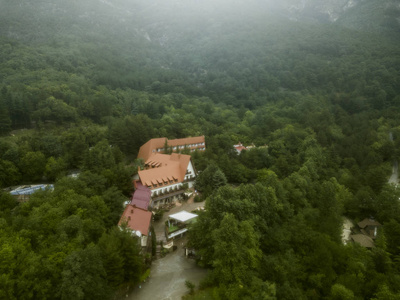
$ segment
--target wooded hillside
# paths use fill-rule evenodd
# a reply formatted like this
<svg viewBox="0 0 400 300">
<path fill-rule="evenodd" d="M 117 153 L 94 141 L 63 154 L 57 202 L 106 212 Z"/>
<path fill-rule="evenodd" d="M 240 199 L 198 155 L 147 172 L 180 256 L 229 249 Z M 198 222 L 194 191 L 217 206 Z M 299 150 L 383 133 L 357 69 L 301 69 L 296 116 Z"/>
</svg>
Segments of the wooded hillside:
<svg viewBox="0 0 400 300">
<path fill-rule="evenodd" d="M 0 299 L 98 299 L 139 282 L 150 258 L 140 256 L 134 240 L 116 228 L 125 201 L 132 191 L 131 179 L 140 163 L 135 159 L 141 145 L 155 137 L 180 138 L 205 134 L 207 151 L 191 155 L 197 170 L 202 171 L 197 184 L 206 202 L 206 210 L 192 229 L 190 240 L 202 256 L 200 263 L 213 270 L 202 286 L 217 299 L 398 299 L 400 290 L 400 195 L 396 187 L 387 183 L 400 150 L 400 40 L 398 36 L 398 8 L 367 0 L 349 10 L 335 23 L 320 23 L 290 19 L 263 1 L 110 1 L 0 1 L 0 184 L 2 188 L 23 184 L 55 182 L 55 191 L 38 192 L 27 203 L 19 204 L 6 192 L 0 193 Z M 343 215 L 355 221 L 372 216 L 383 225 L 373 249 L 368 250 L 356 244 L 342 245 L 341 238 Z M 257 147 L 237 155 L 232 146 L 239 142 Z M 74 169 L 81 172 L 78 179 L 67 177 Z M 375 19 L 367 18 L 376 11 Z"/>
</svg>

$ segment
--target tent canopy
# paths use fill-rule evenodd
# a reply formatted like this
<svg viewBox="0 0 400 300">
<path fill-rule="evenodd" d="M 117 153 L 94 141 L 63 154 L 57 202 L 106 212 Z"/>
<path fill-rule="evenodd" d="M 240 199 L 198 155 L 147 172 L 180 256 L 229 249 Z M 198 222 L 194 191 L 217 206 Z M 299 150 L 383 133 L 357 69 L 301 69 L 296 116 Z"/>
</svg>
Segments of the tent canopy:
<svg viewBox="0 0 400 300">
<path fill-rule="evenodd" d="M 191 213 L 190 213 L 186 211 L 181 211 L 181 212 L 174 214 L 170 215 L 169 218 L 176 220 L 180 222 L 186 222 L 195 218 L 199 216 L 198 215 Z"/>
</svg>

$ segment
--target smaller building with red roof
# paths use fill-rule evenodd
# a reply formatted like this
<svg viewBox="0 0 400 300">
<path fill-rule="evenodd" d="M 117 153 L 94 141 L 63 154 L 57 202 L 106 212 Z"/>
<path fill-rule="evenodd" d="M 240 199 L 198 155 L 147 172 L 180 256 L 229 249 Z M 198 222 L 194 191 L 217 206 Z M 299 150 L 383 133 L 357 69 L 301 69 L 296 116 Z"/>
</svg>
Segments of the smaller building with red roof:
<svg viewBox="0 0 400 300">
<path fill-rule="evenodd" d="M 239 154 L 242 152 L 242 151 L 247 149 L 246 147 L 242 145 L 243 144 L 239 142 L 239 143 L 234 145 L 233 147 L 234 147 L 238 155 Z"/>
<path fill-rule="evenodd" d="M 152 213 L 144 209 L 134 206 L 136 205 L 128 204 L 125 209 L 119 221 L 118 226 L 126 225 L 127 229 L 131 230 L 133 235 L 139 236 L 140 242 L 142 247 L 146 247 L 148 244 L 148 237 L 150 233 L 150 229 L 152 216 Z"/>
</svg>

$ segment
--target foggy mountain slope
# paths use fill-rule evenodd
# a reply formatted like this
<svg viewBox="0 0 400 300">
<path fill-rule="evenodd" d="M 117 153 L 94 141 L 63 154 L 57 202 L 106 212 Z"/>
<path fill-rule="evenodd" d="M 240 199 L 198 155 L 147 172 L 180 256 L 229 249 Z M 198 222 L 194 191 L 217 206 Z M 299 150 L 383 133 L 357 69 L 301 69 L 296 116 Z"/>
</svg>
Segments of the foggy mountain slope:
<svg viewBox="0 0 400 300">
<path fill-rule="evenodd" d="M 13 2 L 0 0 L 0 35 L 29 46 L 36 58 L 34 70 L 52 66 L 55 70 L 82 74 L 94 83 L 116 88 L 129 88 L 163 93 L 176 91 L 199 95 L 207 95 L 216 101 L 242 103 L 249 103 L 249 97 L 265 99 L 264 94 L 281 90 L 298 91 L 306 89 L 329 89 L 336 88 L 349 93 L 354 89 L 354 77 L 366 77 L 366 85 L 380 78 L 373 75 L 383 66 L 390 69 L 389 63 L 382 60 L 385 55 L 379 56 L 356 76 L 350 72 L 366 60 L 363 48 L 374 49 L 380 53 L 390 52 L 391 47 L 396 47 L 396 40 L 388 40 L 383 37 L 357 33 L 351 30 L 342 28 L 340 22 L 318 24 L 288 19 L 284 5 L 278 6 L 271 1 L 255 0 L 250 1 L 206 0 L 202 1 L 152 0 L 117 1 L 93 0 L 69 2 L 57 0 L 51 2 L 22 0 Z M 333 7 L 333 1 L 320 1 L 318 8 Z M 351 15 L 358 13 L 360 4 L 348 10 L 347 17 L 351 19 Z M 286 4 L 299 2 L 286 0 Z M 36 50 L 47 55 L 37 55 Z M 393 82 L 393 91 L 398 89 Z M 306 1 L 308 6 L 314 2 Z"/>
<path fill-rule="evenodd" d="M 212 0 L 195 1 L 168 0 L 164 1 L 154 0 L 145 1 L 141 0 L 118 0 L 114 1 L 100 0 L 70 1 L 44 1 L 40 0 L 30 1 L 23 0 L 13 1 L 0 0 L 0 34 L 14 39 L 33 42 L 45 42 L 56 35 L 81 34 L 88 36 L 97 35 L 99 30 L 107 34 L 117 34 L 121 37 L 131 39 L 135 37 L 146 37 L 146 34 L 140 31 L 141 28 L 163 26 L 166 21 L 175 23 L 196 22 L 200 30 L 203 22 L 223 23 L 225 18 L 233 18 L 237 21 L 261 16 L 265 18 L 280 16 L 284 19 L 329 23 L 336 21 L 340 24 L 354 28 L 373 28 L 385 22 L 387 27 L 399 17 L 399 8 L 395 1 L 391 0 L 374 1 L 370 0 L 284 0 L 278 2 L 270 0 L 253 0 L 249 1 L 239 0 L 232 1 L 224 0 L 210 1 Z"/>
<path fill-rule="evenodd" d="M 366 31 L 373 32 L 394 34 L 399 36 L 400 32 L 400 4 L 398 1 L 388 0 L 384 0 L 380 1 L 364 1 L 357 6 L 346 11 L 337 21 L 338 24 L 345 27 L 361 31 Z"/>
<path fill-rule="evenodd" d="M 334 22 L 342 26 L 357 30 L 368 31 L 387 32 L 391 33 L 400 31 L 400 5 L 398 1 L 388 0 L 375 1 L 373 0 L 326 0 L 322 1 L 314 0 L 283 0 L 278 3 L 282 13 L 291 19 L 298 20 L 328 23 Z"/>
<path fill-rule="evenodd" d="M 342 70 L 356 69 L 365 59 L 361 45 L 368 41 L 367 48 L 380 46 L 367 33 L 362 34 L 343 28 L 337 23 L 320 24 L 316 26 L 312 23 L 289 20 L 281 14 L 276 15 L 271 7 L 257 3 L 256 10 L 239 1 L 224 10 L 220 5 L 213 10 L 207 5 L 207 1 L 202 1 L 192 5 L 182 1 L 175 5 L 169 5 L 168 1 L 160 3 L 156 1 L 152 9 L 141 16 L 143 20 L 141 23 L 143 31 L 147 32 L 153 44 L 158 44 L 164 53 L 165 65 L 172 69 L 184 71 L 197 86 L 219 101 L 234 101 L 225 95 L 232 93 L 246 106 L 249 102 L 249 85 L 254 90 L 278 91 L 278 87 L 294 90 L 324 88 L 333 85 L 349 92 L 354 89 L 354 74 L 345 75 Z M 372 64 L 358 76 L 366 77 Z M 339 81 L 340 76 L 347 78 Z"/>
<path fill-rule="evenodd" d="M 356 6 L 364 0 L 326 0 L 322 1 L 314 0 L 284 0 L 279 2 L 281 9 L 286 12 L 288 17 L 296 19 L 305 19 L 323 22 L 333 22 L 337 20 L 342 14 L 350 8 Z"/>
<path fill-rule="evenodd" d="M 55 38 L 65 37 L 72 34 L 78 37 L 84 34 L 88 37 L 91 35 L 98 35 L 99 29 L 106 34 L 119 34 L 123 35 L 127 32 L 134 36 L 137 25 L 135 24 L 136 18 L 131 18 L 132 12 L 139 9 L 134 6 L 130 6 L 131 12 L 121 6 L 113 5 L 109 2 L 97 0 L 73 1 L 69 2 L 56 0 L 51 2 L 38 0 L 32 1 L 8 1 L 2 0 L 0 3 L 1 8 L 0 13 L 1 20 L 0 31 L 1 35 L 10 37 L 25 42 L 39 42 L 43 43 Z"/>
<path fill-rule="evenodd" d="M 0 37 L 16 49 L 22 49 L 21 45 L 27 46 L 24 51 L 28 51 L 31 55 L 36 57 L 34 64 L 30 63 L 24 65 L 34 70 L 52 67 L 58 71 L 81 73 L 95 83 L 116 86 L 129 86 L 142 89 L 147 84 L 156 80 L 157 74 L 154 70 L 155 67 L 162 77 L 167 70 L 160 70 L 159 51 L 156 44 L 150 44 L 138 23 L 140 11 L 148 6 L 135 5 L 136 1 L 117 1 L 109 2 L 101 0 L 92 0 L 68 2 L 56 0 L 51 2 L 38 0 L 32 1 L 10 1 L 0 0 Z"/>
</svg>

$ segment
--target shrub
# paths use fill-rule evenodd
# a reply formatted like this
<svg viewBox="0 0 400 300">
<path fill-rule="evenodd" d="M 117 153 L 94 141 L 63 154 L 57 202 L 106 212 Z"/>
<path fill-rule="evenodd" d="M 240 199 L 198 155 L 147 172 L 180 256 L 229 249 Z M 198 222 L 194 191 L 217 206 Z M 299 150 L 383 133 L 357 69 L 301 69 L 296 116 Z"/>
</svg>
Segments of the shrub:
<svg viewBox="0 0 400 300">
<path fill-rule="evenodd" d="M 164 212 L 164 210 L 160 209 L 159 209 L 155 211 L 154 217 L 154 221 L 158 221 L 162 219 Z"/>
<path fill-rule="evenodd" d="M 194 294 L 195 284 L 188 280 L 185 281 L 185 285 L 189 290 L 189 294 L 192 295 Z"/>
</svg>

